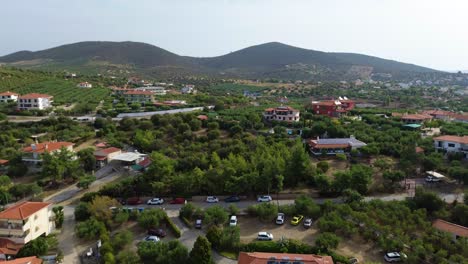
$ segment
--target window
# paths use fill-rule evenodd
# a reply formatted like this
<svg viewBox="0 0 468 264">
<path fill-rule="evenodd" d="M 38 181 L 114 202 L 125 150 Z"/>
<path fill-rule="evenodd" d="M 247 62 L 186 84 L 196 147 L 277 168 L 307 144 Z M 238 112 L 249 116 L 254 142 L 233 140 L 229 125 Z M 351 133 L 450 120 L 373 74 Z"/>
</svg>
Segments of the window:
<svg viewBox="0 0 468 264">
<path fill-rule="evenodd" d="M 455 144 L 453 143 L 448 143 L 448 147 L 452 147 L 451 148 L 455 147 Z"/>
</svg>

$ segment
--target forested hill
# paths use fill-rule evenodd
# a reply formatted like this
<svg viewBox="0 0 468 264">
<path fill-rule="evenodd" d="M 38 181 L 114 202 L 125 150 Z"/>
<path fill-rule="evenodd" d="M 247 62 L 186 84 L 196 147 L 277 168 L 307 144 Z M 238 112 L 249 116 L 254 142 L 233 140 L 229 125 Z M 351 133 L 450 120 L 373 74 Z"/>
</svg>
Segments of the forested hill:
<svg viewBox="0 0 468 264">
<path fill-rule="evenodd" d="M 78 71 L 120 74 L 130 74 L 137 72 L 151 76 L 172 75 L 203 75 L 248 78 L 276 78 L 289 79 L 316 80 L 365 78 L 374 73 L 385 73 L 394 75 L 429 74 L 438 72 L 431 69 L 419 66 L 365 55 L 348 53 L 331 53 L 312 50 L 295 47 L 276 42 L 267 43 L 250 47 L 221 56 L 208 58 L 200 58 L 181 56 L 149 44 L 134 42 L 107 42 L 92 41 L 70 44 L 35 52 L 27 51 L 20 51 L 0 58 L 0 63 L 18 67 L 35 68 L 50 70 L 74 70 Z"/>
</svg>

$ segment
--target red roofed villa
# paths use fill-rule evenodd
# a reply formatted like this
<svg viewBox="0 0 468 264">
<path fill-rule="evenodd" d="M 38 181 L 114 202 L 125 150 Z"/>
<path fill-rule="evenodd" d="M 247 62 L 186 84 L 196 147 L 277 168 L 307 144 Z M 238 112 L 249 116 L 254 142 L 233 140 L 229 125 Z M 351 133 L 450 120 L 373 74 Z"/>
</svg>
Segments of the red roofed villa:
<svg viewBox="0 0 468 264">
<path fill-rule="evenodd" d="M 300 111 L 290 107 L 286 106 L 278 106 L 280 107 L 272 108 L 268 108 L 264 110 L 263 117 L 268 121 L 275 121 L 294 122 L 298 122 L 300 119 Z"/>
<path fill-rule="evenodd" d="M 52 107 L 52 104 L 51 106 L 53 96 L 45 94 L 33 93 L 28 94 L 22 95 L 18 97 L 17 106 L 19 110 L 43 110 Z"/>
<path fill-rule="evenodd" d="M 15 102 L 16 102 L 19 96 L 19 94 L 13 92 L 7 91 L 8 92 L 4 92 L 0 93 L 0 103 Z"/>
<path fill-rule="evenodd" d="M 113 160 L 113 156 L 114 157 L 121 154 L 122 152 L 122 150 L 118 148 L 114 147 L 111 147 L 99 150 L 98 150 L 94 152 L 94 155 L 96 159 L 96 166 L 97 168 L 101 168 Z"/>
<path fill-rule="evenodd" d="M 238 264 L 283 264 L 293 264 L 297 263 L 306 264 L 334 264 L 333 260 L 331 256 L 322 256 L 310 254 L 300 254 L 280 253 L 258 252 L 240 252 L 238 259 Z"/>
<path fill-rule="evenodd" d="M 42 264 L 43 262 L 43 260 L 34 256 L 31 257 L 17 258 L 13 260 L 11 260 L 0 262 L 3 264 Z"/>
<path fill-rule="evenodd" d="M 401 118 L 404 123 L 411 124 L 421 124 L 425 122 L 425 121 L 429 121 L 432 120 L 432 116 L 431 115 L 423 114 L 404 114 Z"/>
<path fill-rule="evenodd" d="M 337 100 L 319 101 L 312 101 L 311 106 L 313 113 L 319 115 L 323 115 L 331 117 L 341 117 L 341 116 L 346 114 L 353 109 L 354 109 L 355 105 L 355 101 L 347 99 L 346 97 L 342 98 L 341 97 Z"/>
<path fill-rule="evenodd" d="M 468 227 L 466 227 L 449 222 L 439 219 L 438 219 L 433 222 L 432 226 L 436 229 L 440 231 L 448 233 L 452 235 L 454 240 L 455 240 L 461 237 L 466 238 L 468 238 Z"/>
<path fill-rule="evenodd" d="M 30 162 L 36 164 L 42 161 L 41 156 L 41 154 L 45 153 L 45 152 L 53 154 L 59 151 L 63 148 L 64 148 L 69 151 L 73 151 L 73 146 L 74 144 L 70 142 L 42 142 L 44 143 L 31 144 L 30 146 L 23 148 L 23 155 L 22 160 L 25 162 Z"/>
</svg>

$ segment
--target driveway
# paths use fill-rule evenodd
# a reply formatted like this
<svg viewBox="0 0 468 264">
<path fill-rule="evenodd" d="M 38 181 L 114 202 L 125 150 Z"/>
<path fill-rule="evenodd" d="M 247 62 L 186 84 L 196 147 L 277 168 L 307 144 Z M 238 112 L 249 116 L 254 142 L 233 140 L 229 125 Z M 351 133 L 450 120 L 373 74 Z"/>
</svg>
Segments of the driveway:
<svg viewBox="0 0 468 264">
<path fill-rule="evenodd" d="M 85 245 L 81 244 L 75 233 L 74 206 L 64 206 L 64 221 L 63 226 L 61 232 L 57 237 L 59 242 L 59 248 L 63 251 L 64 258 L 62 263 L 71 264 L 79 264 L 80 262 L 79 258 L 79 254 L 92 245 Z"/>
</svg>

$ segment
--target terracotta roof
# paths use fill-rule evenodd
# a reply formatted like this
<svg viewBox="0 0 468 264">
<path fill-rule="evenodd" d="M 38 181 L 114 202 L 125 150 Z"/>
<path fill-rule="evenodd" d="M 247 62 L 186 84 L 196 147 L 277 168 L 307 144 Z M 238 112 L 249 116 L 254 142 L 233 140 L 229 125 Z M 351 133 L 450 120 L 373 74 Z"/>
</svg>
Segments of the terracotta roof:
<svg viewBox="0 0 468 264">
<path fill-rule="evenodd" d="M 146 91 L 134 90 L 130 90 L 130 91 L 123 93 L 126 95 L 153 95 L 154 93 L 150 91 Z"/>
<path fill-rule="evenodd" d="M 286 260 L 293 262 L 294 261 L 300 261 L 305 264 L 334 264 L 333 260 L 331 256 L 322 256 L 310 254 L 299 254 L 279 253 L 257 252 L 240 252 L 238 259 L 238 264 L 265 264 L 268 260 L 272 260 L 274 259 L 280 262 Z"/>
<path fill-rule="evenodd" d="M 74 144 L 70 142 L 45 142 L 41 143 L 35 144 L 35 150 L 30 146 L 23 148 L 23 152 L 28 152 L 43 153 L 47 151 L 48 152 L 53 152 L 59 150 L 63 147 L 67 147 L 75 145 Z"/>
<path fill-rule="evenodd" d="M 50 203 L 40 202 L 31 202 L 28 201 L 24 202 L 18 203 L 12 206 L 1 212 L 0 213 L 0 219 L 5 219 L 24 220 L 26 219 L 33 214 L 46 207 L 50 205 Z"/>
<path fill-rule="evenodd" d="M 439 110 L 425 110 L 427 111 L 423 111 L 422 114 L 434 116 L 451 116 L 455 114 L 455 113 L 449 111 Z"/>
<path fill-rule="evenodd" d="M 335 101 L 319 101 L 317 102 L 312 102 L 312 105 L 325 106 L 334 106 L 336 105 Z"/>
<path fill-rule="evenodd" d="M 419 146 L 415 147 L 415 152 L 418 153 L 424 153 L 424 149 L 421 147 L 417 147 Z"/>
<path fill-rule="evenodd" d="M 150 166 L 152 162 L 150 158 L 149 157 L 145 157 L 142 161 L 137 164 L 145 168 L 149 166 L 149 164 Z"/>
<path fill-rule="evenodd" d="M 433 222 L 432 226 L 437 229 L 441 231 L 447 232 L 458 236 L 468 238 L 468 228 L 463 226 L 452 223 L 439 219 L 438 219 Z"/>
<path fill-rule="evenodd" d="M 100 157 L 104 156 L 105 157 L 112 153 L 119 152 L 123 151 L 122 150 L 118 148 L 114 147 L 110 147 L 108 148 L 99 150 L 94 152 L 94 155 L 97 156 L 102 156 Z"/>
<path fill-rule="evenodd" d="M 6 165 L 9 161 L 9 160 L 0 159 L 0 165 Z"/>
<path fill-rule="evenodd" d="M 274 111 L 278 112 L 287 111 L 294 111 L 298 112 L 299 111 L 291 107 L 287 106 L 278 106 L 280 107 L 272 108 L 268 108 L 264 110 L 267 111 Z"/>
<path fill-rule="evenodd" d="M 30 99 L 47 98 L 53 98 L 53 96 L 45 94 L 35 93 L 29 93 L 31 94 L 27 94 L 19 96 L 20 99 Z"/>
<path fill-rule="evenodd" d="M 6 238 L 0 238 L 0 254 L 11 255 L 16 255 L 23 246 L 23 244 L 18 244 Z"/>
<path fill-rule="evenodd" d="M 208 120 L 208 116 L 204 115 L 199 115 L 196 117 L 200 120 Z"/>
<path fill-rule="evenodd" d="M 19 94 L 13 92 L 8 91 L 0 93 L 0 96 L 5 96 L 14 95 L 18 96 Z"/>
<path fill-rule="evenodd" d="M 462 136 L 464 137 L 459 136 L 449 135 L 443 135 L 445 136 L 441 136 L 433 138 L 434 140 L 441 141 L 446 141 L 459 143 L 464 144 L 468 144 L 468 136 Z"/>
<path fill-rule="evenodd" d="M 18 258 L 17 259 L 6 261 L 0 261 L 0 263 L 11 264 L 42 264 L 43 262 L 43 260 L 34 256 L 30 257 Z"/>
<path fill-rule="evenodd" d="M 458 114 L 454 115 L 453 116 L 455 120 L 459 120 L 468 121 L 468 115 Z"/>
<path fill-rule="evenodd" d="M 432 116 L 424 114 L 406 114 L 402 116 L 402 119 L 415 120 L 423 120 L 432 119 Z"/>
</svg>

